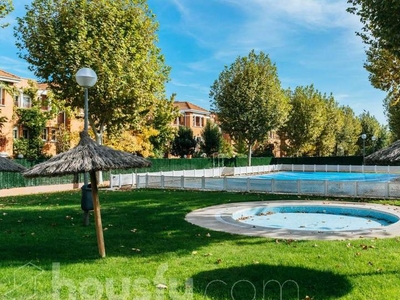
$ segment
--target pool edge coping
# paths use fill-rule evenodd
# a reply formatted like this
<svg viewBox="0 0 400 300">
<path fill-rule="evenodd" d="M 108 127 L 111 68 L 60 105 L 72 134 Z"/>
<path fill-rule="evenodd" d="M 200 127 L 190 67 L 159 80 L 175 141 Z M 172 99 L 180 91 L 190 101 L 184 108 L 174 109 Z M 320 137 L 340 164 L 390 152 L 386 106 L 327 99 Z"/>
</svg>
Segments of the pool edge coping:
<svg viewBox="0 0 400 300">
<path fill-rule="evenodd" d="M 312 240 L 344 240 L 366 238 L 391 238 L 400 236 L 400 221 L 390 225 L 377 228 L 373 228 L 360 230 L 331 232 L 327 231 L 299 230 L 275 229 L 262 227 L 258 228 L 251 225 L 245 224 L 232 219 L 228 220 L 224 219 L 235 211 L 252 208 L 255 206 L 268 206 L 299 205 L 321 205 L 342 206 L 356 208 L 372 209 L 395 215 L 400 219 L 400 207 L 388 205 L 359 202 L 330 201 L 328 200 L 320 201 L 306 200 L 286 200 L 282 201 L 263 201 L 237 202 L 211 206 L 196 210 L 189 213 L 185 216 L 185 220 L 192 224 L 213 230 L 242 235 L 265 237 L 279 239 Z"/>
</svg>

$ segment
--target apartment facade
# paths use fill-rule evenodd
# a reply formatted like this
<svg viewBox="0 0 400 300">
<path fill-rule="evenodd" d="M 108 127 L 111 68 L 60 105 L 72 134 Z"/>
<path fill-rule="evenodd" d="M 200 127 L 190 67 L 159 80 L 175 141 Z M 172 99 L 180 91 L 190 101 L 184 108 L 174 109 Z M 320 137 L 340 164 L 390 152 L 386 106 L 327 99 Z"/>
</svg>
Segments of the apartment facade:
<svg viewBox="0 0 400 300">
<path fill-rule="evenodd" d="M 188 127 L 188 128 L 192 129 L 194 138 L 198 140 L 201 139 L 201 134 L 206 124 L 209 120 L 213 121 L 213 118 L 210 112 L 194 104 L 187 101 L 175 101 L 174 104 L 179 110 L 180 116 L 174 121 L 173 126 L 177 127 L 182 126 Z"/>
<path fill-rule="evenodd" d="M 17 109 L 28 109 L 32 108 L 33 101 L 38 99 L 42 102 L 41 111 L 48 111 L 51 109 L 47 98 L 48 89 L 46 84 L 38 83 L 36 99 L 32 99 L 30 95 L 24 93 L 24 89 L 29 87 L 29 79 L 25 79 L 0 69 L 0 117 L 6 120 L 3 124 L 0 134 L 0 156 L 11 157 L 15 156 L 19 153 L 14 153 L 14 141 L 20 138 L 30 139 L 30 134 L 29 129 L 18 123 L 16 112 Z M 41 137 L 44 142 L 43 152 L 47 155 L 51 156 L 57 154 L 57 134 L 61 128 L 68 131 L 79 131 L 83 126 L 83 121 L 75 118 L 68 118 L 65 112 L 58 112 L 53 119 L 47 121 L 46 126 L 43 130 Z"/>
<path fill-rule="evenodd" d="M 172 126 L 185 126 L 192 129 L 194 138 L 201 141 L 201 133 L 205 126 L 207 121 L 209 120 L 218 124 L 218 118 L 209 111 L 198 106 L 192 103 L 185 101 L 175 101 L 174 104 L 179 109 L 180 115 L 174 122 Z M 281 140 L 278 134 L 274 131 L 270 131 L 268 134 L 268 143 L 275 157 L 280 157 L 284 156 L 281 150 Z M 223 138 L 233 145 L 233 142 L 228 134 L 223 134 Z"/>
</svg>

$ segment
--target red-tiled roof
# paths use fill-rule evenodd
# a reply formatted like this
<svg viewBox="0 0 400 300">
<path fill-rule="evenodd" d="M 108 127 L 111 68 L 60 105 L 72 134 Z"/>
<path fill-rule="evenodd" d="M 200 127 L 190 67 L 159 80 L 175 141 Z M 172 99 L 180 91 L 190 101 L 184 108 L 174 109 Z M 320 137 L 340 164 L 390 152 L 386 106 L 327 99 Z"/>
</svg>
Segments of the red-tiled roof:
<svg viewBox="0 0 400 300">
<path fill-rule="evenodd" d="M 48 84 L 46 83 L 38 83 L 38 89 L 41 90 L 47 90 L 48 88 Z"/>
<path fill-rule="evenodd" d="M 192 103 L 185 101 L 175 101 L 174 103 L 176 107 L 177 107 L 181 110 L 194 110 L 208 113 L 209 111 L 206 110 Z"/>
<path fill-rule="evenodd" d="M 21 80 L 21 78 L 15 75 L 5 71 L 1 70 L 0 71 L 0 78 L 4 79 L 2 80 L 6 80 L 8 79 L 13 82 Z"/>
</svg>

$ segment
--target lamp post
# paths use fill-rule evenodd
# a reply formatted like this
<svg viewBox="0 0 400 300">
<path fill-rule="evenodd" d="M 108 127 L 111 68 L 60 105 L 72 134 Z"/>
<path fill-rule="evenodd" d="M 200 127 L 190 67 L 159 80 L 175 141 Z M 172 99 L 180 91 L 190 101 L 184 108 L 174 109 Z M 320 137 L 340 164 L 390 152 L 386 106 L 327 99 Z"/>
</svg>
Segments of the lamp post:
<svg viewBox="0 0 400 300">
<path fill-rule="evenodd" d="M 88 132 L 88 89 L 96 84 L 97 80 L 97 74 L 90 68 L 82 68 L 77 71 L 75 77 L 77 82 L 80 86 L 84 87 L 85 92 L 84 105 L 84 131 Z M 89 210 L 93 209 L 93 204 L 91 196 L 91 190 L 88 186 L 88 174 L 84 172 L 84 185 L 82 188 L 82 192 L 81 207 L 84 211 L 83 220 L 84 225 L 89 225 Z"/>
<path fill-rule="evenodd" d="M 366 134 L 362 134 L 361 137 L 363 141 L 363 166 L 365 163 L 365 140 L 367 136 Z"/>
<path fill-rule="evenodd" d="M 373 148 L 373 152 L 375 152 L 375 142 L 377 139 L 378 138 L 374 136 L 373 135 L 371 139 L 372 139 L 373 146 L 372 144 Z"/>
<path fill-rule="evenodd" d="M 83 68 L 79 69 L 75 76 L 77 83 L 85 89 L 84 113 L 84 131 L 88 131 L 88 88 L 89 88 L 95 85 L 97 81 L 97 74 L 90 68 Z"/>
</svg>

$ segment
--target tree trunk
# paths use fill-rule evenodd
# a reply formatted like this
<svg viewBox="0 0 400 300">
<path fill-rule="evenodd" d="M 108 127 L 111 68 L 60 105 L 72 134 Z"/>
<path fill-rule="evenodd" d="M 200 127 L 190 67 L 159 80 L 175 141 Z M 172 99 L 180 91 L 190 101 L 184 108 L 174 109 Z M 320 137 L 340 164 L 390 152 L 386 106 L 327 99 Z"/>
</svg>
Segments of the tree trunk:
<svg viewBox="0 0 400 300">
<path fill-rule="evenodd" d="M 248 166 L 251 166 L 252 150 L 252 144 L 248 144 Z"/>
</svg>

